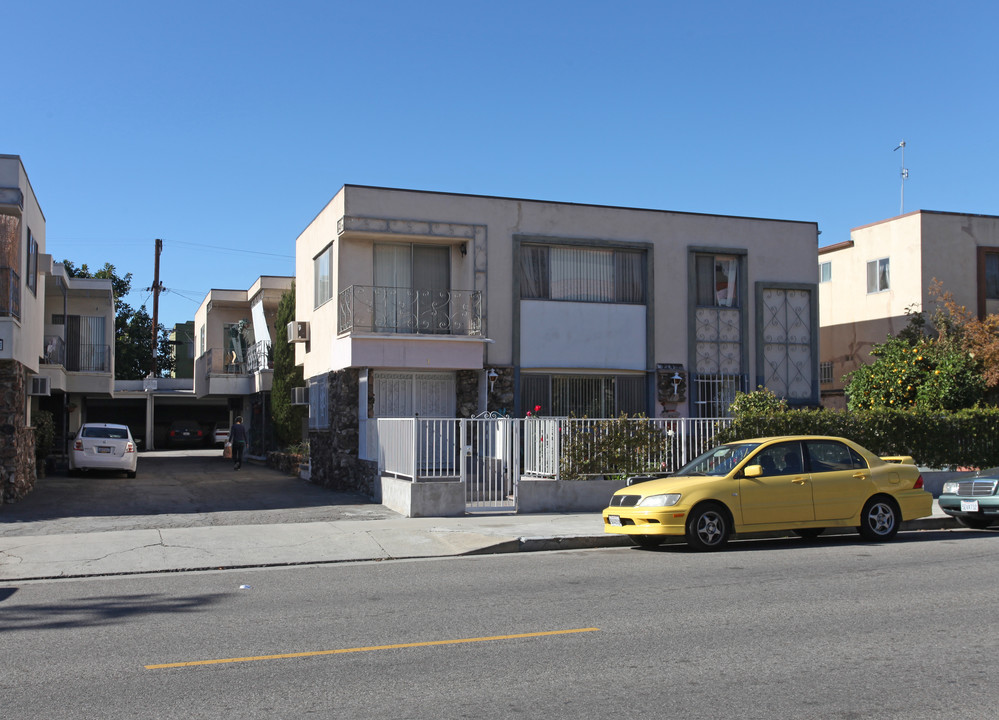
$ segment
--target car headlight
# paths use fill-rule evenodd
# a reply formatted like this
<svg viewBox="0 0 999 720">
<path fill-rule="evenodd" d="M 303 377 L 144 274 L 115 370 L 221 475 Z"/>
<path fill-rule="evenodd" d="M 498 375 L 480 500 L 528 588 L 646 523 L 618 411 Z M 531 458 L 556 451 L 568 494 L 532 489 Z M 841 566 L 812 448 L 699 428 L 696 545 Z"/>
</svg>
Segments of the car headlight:
<svg viewBox="0 0 999 720">
<path fill-rule="evenodd" d="M 675 505 L 679 502 L 681 495 L 677 493 L 672 493 L 668 494 L 661 494 L 644 497 L 638 504 L 639 507 L 662 507 Z"/>
<path fill-rule="evenodd" d="M 958 494 L 959 490 L 959 482 L 945 482 L 942 487 L 941 494 Z"/>
</svg>

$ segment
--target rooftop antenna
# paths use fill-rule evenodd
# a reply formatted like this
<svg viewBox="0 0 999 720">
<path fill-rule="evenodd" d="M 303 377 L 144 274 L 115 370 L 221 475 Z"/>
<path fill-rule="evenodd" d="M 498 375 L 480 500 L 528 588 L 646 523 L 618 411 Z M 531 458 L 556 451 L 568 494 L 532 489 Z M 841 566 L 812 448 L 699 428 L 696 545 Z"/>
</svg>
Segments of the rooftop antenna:
<svg viewBox="0 0 999 720">
<path fill-rule="evenodd" d="M 905 166 L 904 155 L 904 151 L 906 144 L 903 139 L 893 151 L 902 150 L 901 160 L 902 158 L 900 177 L 901 175 L 901 188 L 900 215 L 904 214 L 904 185 L 905 181 L 908 177 L 908 170 Z"/>
</svg>

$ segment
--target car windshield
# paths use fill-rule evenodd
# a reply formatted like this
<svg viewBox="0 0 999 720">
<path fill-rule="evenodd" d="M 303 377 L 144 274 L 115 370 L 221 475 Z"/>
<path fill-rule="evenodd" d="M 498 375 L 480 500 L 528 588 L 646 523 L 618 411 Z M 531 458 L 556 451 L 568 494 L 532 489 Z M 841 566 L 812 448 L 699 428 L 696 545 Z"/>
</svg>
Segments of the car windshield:
<svg viewBox="0 0 999 720">
<path fill-rule="evenodd" d="M 749 454 L 758 447 L 759 443 L 740 443 L 736 444 L 718 446 L 706 452 L 676 472 L 674 476 L 725 476 Z"/>
<path fill-rule="evenodd" d="M 84 427 L 82 437 L 92 438 L 111 439 L 127 439 L 128 435 L 127 429 L 123 428 L 97 427 Z"/>
</svg>

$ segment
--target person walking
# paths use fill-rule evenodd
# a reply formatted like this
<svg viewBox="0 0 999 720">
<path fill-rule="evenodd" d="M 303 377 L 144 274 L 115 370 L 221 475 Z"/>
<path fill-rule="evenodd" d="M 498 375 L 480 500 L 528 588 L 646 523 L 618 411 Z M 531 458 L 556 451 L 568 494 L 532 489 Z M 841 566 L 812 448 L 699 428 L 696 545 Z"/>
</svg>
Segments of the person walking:
<svg viewBox="0 0 999 720">
<path fill-rule="evenodd" d="M 230 431 L 230 441 L 232 445 L 232 455 L 234 462 L 234 470 L 240 469 L 247 440 L 247 434 L 245 426 L 242 423 L 242 416 L 237 416 L 233 425 Z"/>
</svg>

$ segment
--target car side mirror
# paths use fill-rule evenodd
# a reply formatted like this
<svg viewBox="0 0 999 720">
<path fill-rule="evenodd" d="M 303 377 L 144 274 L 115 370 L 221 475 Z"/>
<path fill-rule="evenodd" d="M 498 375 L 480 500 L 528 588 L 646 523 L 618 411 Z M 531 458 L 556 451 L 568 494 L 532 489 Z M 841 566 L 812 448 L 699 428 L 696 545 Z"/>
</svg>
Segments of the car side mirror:
<svg viewBox="0 0 999 720">
<path fill-rule="evenodd" d="M 744 470 L 744 476 L 748 478 L 760 477 L 763 473 L 763 469 L 761 465 L 757 464 L 747 466 Z"/>
</svg>

